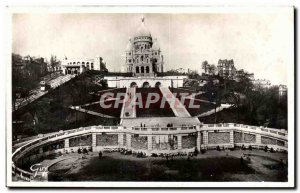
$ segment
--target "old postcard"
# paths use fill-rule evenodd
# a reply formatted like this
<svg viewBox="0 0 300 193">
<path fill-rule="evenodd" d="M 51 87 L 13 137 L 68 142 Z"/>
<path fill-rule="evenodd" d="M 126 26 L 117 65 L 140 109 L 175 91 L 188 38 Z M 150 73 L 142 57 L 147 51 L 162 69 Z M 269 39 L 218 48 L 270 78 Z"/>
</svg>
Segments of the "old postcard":
<svg viewBox="0 0 300 193">
<path fill-rule="evenodd" d="M 268 188 L 283 187 L 290 188 L 295 186 L 294 122 L 294 7 L 199 7 L 135 6 L 121 7 L 115 6 L 93 7 L 7 7 L 7 52 L 7 110 L 7 187 L 153 187 L 209 188 L 224 187 L 257 187 Z"/>
</svg>

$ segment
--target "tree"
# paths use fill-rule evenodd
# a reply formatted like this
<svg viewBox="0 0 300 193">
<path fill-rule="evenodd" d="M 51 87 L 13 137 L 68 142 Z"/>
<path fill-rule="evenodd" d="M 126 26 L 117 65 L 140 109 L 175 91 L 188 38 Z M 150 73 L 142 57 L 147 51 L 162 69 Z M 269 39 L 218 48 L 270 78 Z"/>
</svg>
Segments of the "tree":
<svg viewBox="0 0 300 193">
<path fill-rule="evenodd" d="M 208 66 L 209 66 L 207 61 L 203 61 L 202 64 L 202 69 L 203 69 L 205 74 L 207 74 L 208 70 Z"/>
<path fill-rule="evenodd" d="M 50 60 L 50 66 L 53 72 L 55 68 L 61 65 L 59 64 L 61 63 L 57 58 L 55 55 L 51 55 Z"/>
<path fill-rule="evenodd" d="M 213 75 L 215 74 L 216 70 L 216 66 L 212 64 L 213 65 L 209 65 L 208 68 L 208 74 Z"/>
</svg>

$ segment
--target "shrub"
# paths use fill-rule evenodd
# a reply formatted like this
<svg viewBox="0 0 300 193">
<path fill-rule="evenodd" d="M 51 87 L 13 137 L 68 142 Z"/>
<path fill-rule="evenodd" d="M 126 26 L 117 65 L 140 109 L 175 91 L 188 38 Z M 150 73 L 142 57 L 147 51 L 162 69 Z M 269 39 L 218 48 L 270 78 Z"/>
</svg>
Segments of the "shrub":
<svg viewBox="0 0 300 193">
<path fill-rule="evenodd" d="M 268 150 L 268 146 L 265 146 L 264 149 L 265 152 L 269 151 Z"/>
<path fill-rule="evenodd" d="M 152 152 L 151 157 L 157 157 L 159 156 L 155 153 L 153 153 Z"/>
<path fill-rule="evenodd" d="M 271 153 L 274 153 L 275 152 L 273 148 L 273 146 L 270 150 Z"/>
<path fill-rule="evenodd" d="M 219 151 L 221 151 L 219 144 L 216 149 Z"/>
<path fill-rule="evenodd" d="M 250 144 L 249 149 L 251 152 L 252 150 L 252 146 Z"/>
<path fill-rule="evenodd" d="M 82 152 L 80 148 L 78 148 L 78 152 L 77 150 L 78 154 L 79 154 L 83 153 Z"/>
</svg>

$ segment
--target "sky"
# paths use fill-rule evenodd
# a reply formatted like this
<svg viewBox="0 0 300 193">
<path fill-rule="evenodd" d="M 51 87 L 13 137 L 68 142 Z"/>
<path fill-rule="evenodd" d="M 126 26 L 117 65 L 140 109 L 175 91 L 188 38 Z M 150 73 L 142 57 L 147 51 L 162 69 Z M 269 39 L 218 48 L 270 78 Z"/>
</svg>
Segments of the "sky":
<svg viewBox="0 0 300 193">
<path fill-rule="evenodd" d="M 145 17 L 145 24 L 150 31 L 153 38 L 157 38 L 165 61 L 165 70 L 182 68 L 196 70 L 200 73 L 202 72 L 201 65 L 203 61 L 217 65 L 219 59 L 233 59 L 237 69 L 242 69 L 255 74 L 255 78 L 266 79 L 270 80 L 272 84 L 287 84 L 288 65 L 294 65 L 293 15 L 286 12 L 267 12 L 251 13 L 206 13 L 174 14 L 162 13 L 158 14 L 150 13 L 56 13 L 37 13 L 33 14 L 25 13 L 14 14 L 12 20 L 12 52 L 18 54 L 44 57 L 49 59 L 51 55 L 55 55 L 60 59 L 67 58 L 94 58 L 98 56 L 103 57 L 110 71 L 120 71 L 125 62 L 125 49 L 129 38 L 133 38 L 141 22 L 141 16 Z"/>
</svg>

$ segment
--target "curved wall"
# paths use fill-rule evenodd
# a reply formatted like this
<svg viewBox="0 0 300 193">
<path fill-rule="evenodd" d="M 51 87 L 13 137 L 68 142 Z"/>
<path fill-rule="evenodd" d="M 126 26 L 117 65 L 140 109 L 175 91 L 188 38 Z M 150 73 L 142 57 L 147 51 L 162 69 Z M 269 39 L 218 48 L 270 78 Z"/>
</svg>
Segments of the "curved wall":
<svg viewBox="0 0 300 193">
<path fill-rule="evenodd" d="M 27 163 L 31 163 L 48 155 L 58 152 L 62 154 L 69 152 L 77 152 L 78 148 L 86 147 L 94 151 L 102 151 L 106 149 L 115 149 L 122 148 L 129 149 L 135 152 L 140 151 L 145 152 L 148 156 L 154 153 L 167 153 L 190 152 L 196 149 L 213 149 L 218 146 L 226 148 L 230 148 L 243 145 L 247 147 L 251 145 L 254 148 L 262 149 L 266 146 L 272 148 L 276 151 L 287 151 L 287 131 L 281 130 L 230 123 L 225 124 L 208 124 L 185 127 L 171 127 L 165 128 L 138 127 L 128 128 L 120 126 L 96 126 L 81 128 L 55 133 L 46 137 L 42 137 L 32 141 L 19 148 L 13 153 L 12 158 L 13 163 L 12 170 L 13 174 L 26 181 L 30 181 L 33 177 L 33 174 L 22 169 Z"/>
</svg>

